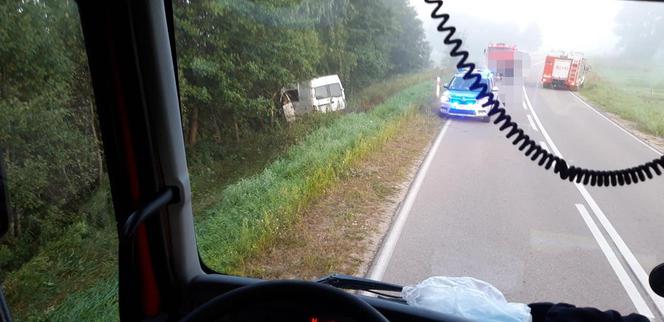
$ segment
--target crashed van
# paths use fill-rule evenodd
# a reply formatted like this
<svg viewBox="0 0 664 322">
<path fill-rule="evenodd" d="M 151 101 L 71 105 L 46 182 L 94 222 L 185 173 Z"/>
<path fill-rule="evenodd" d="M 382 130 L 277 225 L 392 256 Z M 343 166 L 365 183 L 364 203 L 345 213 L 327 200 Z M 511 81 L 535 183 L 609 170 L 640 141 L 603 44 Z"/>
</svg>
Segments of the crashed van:
<svg viewBox="0 0 664 322">
<path fill-rule="evenodd" d="M 283 88 L 281 91 L 281 102 L 285 117 L 289 122 L 295 119 L 296 116 L 311 112 L 320 112 L 325 113 L 345 109 L 346 105 L 344 89 L 337 74 L 319 77 Z"/>
</svg>

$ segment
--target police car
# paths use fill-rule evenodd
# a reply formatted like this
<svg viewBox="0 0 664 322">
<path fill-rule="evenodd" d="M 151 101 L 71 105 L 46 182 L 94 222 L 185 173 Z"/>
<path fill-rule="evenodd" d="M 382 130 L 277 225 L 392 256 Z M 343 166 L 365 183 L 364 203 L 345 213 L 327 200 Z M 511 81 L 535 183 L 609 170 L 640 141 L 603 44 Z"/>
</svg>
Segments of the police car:
<svg viewBox="0 0 664 322">
<path fill-rule="evenodd" d="M 477 118 L 485 122 L 489 122 L 490 120 L 488 113 L 490 106 L 485 107 L 481 106 L 488 101 L 488 97 L 477 101 L 476 97 L 481 90 L 471 91 L 470 86 L 474 83 L 474 78 L 467 80 L 463 78 L 466 70 L 459 70 L 454 76 L 450 82 L 444 86 L 446 90 L 441 96 L 441 101 L 440 114 L 450 116 L 460 116 L 464 117 Z M 489 70 L 485 69 L 477 69 L 473 71 L 481 76 L 481 83 L 486 85 L 488 89 L 496 95 L 499 89 L 495 85 L 495 81 L 493 73 Z"/>
</svg>

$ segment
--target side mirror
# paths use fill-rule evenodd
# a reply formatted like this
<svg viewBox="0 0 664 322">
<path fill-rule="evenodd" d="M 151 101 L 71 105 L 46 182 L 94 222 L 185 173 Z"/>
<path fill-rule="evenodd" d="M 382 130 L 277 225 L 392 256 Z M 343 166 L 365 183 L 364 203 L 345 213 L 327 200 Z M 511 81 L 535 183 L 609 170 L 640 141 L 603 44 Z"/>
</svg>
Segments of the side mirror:
<svg viewBox="0 0 664 322">
<path fill-rule="evenodd" d="M 1 149 L 0 152 L 0 238 L 4 236 L 8 232 L 9 226 L 10 207 L 9 203 L 8 192 L 6 182 L 6 176 L 4 164 L 4 159 Z"/>
<path fill-rule="evenodd" d="M 496 86 L 495 85 L 492 89 L 492 92 L 498 92 L 499 90 L 500 89 Z"/>
<path fill-rule="evenodd" d="M 449 84 L 445 84 L 442 86 L 446 89 L 449 89 Z"/>
</svg>

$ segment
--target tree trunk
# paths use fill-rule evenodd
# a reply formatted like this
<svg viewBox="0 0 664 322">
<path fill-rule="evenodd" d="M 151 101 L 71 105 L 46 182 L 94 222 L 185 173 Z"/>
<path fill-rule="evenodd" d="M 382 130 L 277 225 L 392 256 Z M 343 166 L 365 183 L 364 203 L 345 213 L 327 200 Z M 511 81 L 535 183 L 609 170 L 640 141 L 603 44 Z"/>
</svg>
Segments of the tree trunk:
<svg viewBox="0 0 664 322">
<path fill-rule="evenodd" d="M 101 182 L 103 174 L 103 163 L 102 148 L 100 136 L 97 130 L 96 123 L 97 119 L 93 105 L 89 100 L 88 105 L 90 108 L 90 123 L 91 129 L 94 139 L 97 161 L 97 175 L 96 182 Z"/>
<path fill-rule="evenodd" d="M 214 139 L 216 144 L 221 144 L 222 142 L 222 137 L 221 126 L 220 126 L 218 121 L 215 121 L 214 124 L 214 131 L 215 129 Z"/>
<path fill-rule="evenodd" d="M 263 115 L 260 115 L 259 113 L 258 121 L 260 128 L 260 130 L 264 130 L 265 129 L 265 125 Z"/>
<path fill-rule="evenodd" d="M 192 113 L 189 122 L 189 129 L 187 138 L 187 142 L 189 146 L 193 146 L 197 143 L 197 139 L 199 123 L 199 108 L 197 107 L 192 107 Z"/>
<path fill-rule="evenodd" d="M 9 190 L 7 169 L 5 165 L 5 156 L 7 156 L 7 163 L 9 163 L 9 155 L 0 148 L 0 186 L 0 197 L 6 204 L 8 227 L 8 232 L 11 236 L 18 237 L 18 228 L 21 228 L 17 223 L 16 217 L 11 208 L 9 197 Z"/>
<path fill-rule="evenodd" d="M 238 144 L 240 141 L 240 132 L 239 125 L 237 119 L 234 120 L 234 125 L 236 141 Z"/>
<path fill-rule="evenodd" d="M 18 238 L 20 237 L 21 230 L 20 219 L 18 212 L 13 212 L 9 211 L 12 213 L 13 223 L 13 237 Z"/>
<path fill-rule="evenodd" d="M 276 107 L 275 107 L 274 103 L 271 103 L 269 107 L 269 112 L 270 116 L 269 117 L 270 125 L 273 129 L 276 124 L 275 115 L 275 111 Z M 282 107 L 284 103 L 283 100 L 283 95 L 282 97 L 280 90 L 279 92 L 275 92 L 272 96 L 271 102 L 276 102 L 277 102 L 278 106 Z M 276 98 L 279 97 L 279 99 Z"/>
</svg>

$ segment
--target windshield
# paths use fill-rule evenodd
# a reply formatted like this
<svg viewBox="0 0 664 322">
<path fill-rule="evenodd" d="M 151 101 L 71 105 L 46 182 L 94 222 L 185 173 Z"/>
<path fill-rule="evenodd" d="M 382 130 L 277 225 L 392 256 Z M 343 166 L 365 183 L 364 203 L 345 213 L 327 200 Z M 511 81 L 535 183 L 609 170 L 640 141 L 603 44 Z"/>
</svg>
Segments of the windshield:
<svg viewBox="0 0 664 322">
<path fill-rule="evenodd" d="M 470 276 L 493 284 L 511 303 L 560 302 L 642 314 L 662 321 L 664 304 L 648 287 L 648 273 L 664 260 L 664 176 L 652 168 L 635 168 L 662 156 L 664 149 L 664 3 L 633 1 L 445 1 L 442 8 L 469 58 L 488 77 L 483 80 L 510 118 L 496 116 L 464 92 L 455 99 L 445 91 L 468 91 L 472 81 L 457 77 L 459 57 L 449 55 L 455 45 L 445 45 L 446 33 L 437 31 L 441 20 L 430 18 L 436 5 L 418 0 L 255 0 L 174 0 L 172 10 L 179 97 L 197 245 L 202 263 L 218 273 L 267 279 L 316 279 L 335 272 L 412 286 L 431 276 Z M 0 282 L 17 321 L 117 320 L 117 231 L 88 63 L 75 1 L 3 1 L 0 8 L 0 155 L 6 170 L 11 212 L 9 234 L 0 240 Z M 633 170 L 624 176 L 598 175 L 598 171 Z"/>
<path fill-rule="evenodd" d="M 470 87 L 471 87 L 475 80 L 473 77 L 473 79 L 469 79 L 467 80 L 462 77 L 454 77 L 450 83 L 450 84 L 448 89 L 453 90 L 466 91 L 470 91 Z M 488 87 L 488 80 L 484 79 L 483 78 L 480 82 L 480 83 Z M 480 89 L 477 89 L 476 92 L 480 92 Z"/>
<path fill-rule="evenodd" d="M 442 103 L 440 99 L 446 79 L 450 90 L 468 91 L 473 81 L 454 76 L 458 71 L 431 12 L 436 6 L 418 1 L 387 0 L 367 2 L 296 2 L 281 5 L 268 1 L 245 6 L 223 1 L 212 1 L 225 10 L 216 11 L 194 30 L 187 27 L 200 18 L 195 12 L 212 12 L 204 5 L 184 2 L 176 4 L 176 33 L 182 85 L 209 88 L 220 80 L 231 80 L 234 101 L 221 94 L 204 103 L 194 90 L 183 89 L 185 127 L 192 178 L 199 248 L 203 262 L 220 272 L 266 278 L 317 278 L 334 272 L 375 278 L 399 284 L 414 284 L 432 275 L 471 276 L 491 282 L 513 302 L 552 299 L 655 316 L 660 314 L 642 279 L 621 272 L 647 272 L 664 259 L 664 242 L 658 237 L 664 226 L 659 210 L 664 205 L 655 191 L 664 188 L 663 180 L 617 188 L 575 186 L 530 160 L 507 139 L 471 101 Z M 443 4 L 475 66 L 495 75 L 496 97 L 535 144 L 579 167 L 608 170 L 632 167 L 657 157 L 664 131 L 662 41 L 664 5 L 649 3 L 585 1 L 578 3 L 463 1 Z M 337 74 L 346 92 L 346 104 L 324 109 L 302 94 L 293 111 L 270 98 L 286 84 L 306 81 Z M 218 54 L 227 65 L 215 73 L 199 72 L 198 60 L 218 64 Z M 197 35 L 217 33 L 214 21 L 226 21 L 222 43 Z M 338 87 L 324 86 L 313 88 L 316 99 L 339 93 Z M 186 45 L 204 38 L 210 51 L 198 51 Z M 549 57 L 574 63 L 549 69 Z M 267 41 L 262 35 L 276 27 L 280 32 Z M 580 23 L 560 24 L 560 17 Z"/>
<path fill-rule="evenodd" d="M 320 86 L 315 88 L 314 90 L 315 94 L 315 97 L 319 99 L 324 98 L 330 97 L 329 88 L 327 85 L 323 85 L 325 86 Z"/>
<path fill-rule="evenodd" d="M 0 5 L 0 117 L 0 166 L 6 170 L 6 177 L 0 181 L 8 190 L 10 231 L 0 239 L 0 283 L 14 321 L 61 321 L 84 320 L 112 321 L 118 319 L 117 300 L 117 229 L 101 143 L 101 135 L 80 22 L 74 1 L 2 1 Z"/>
<path fill-rule="evenodd" d="M 342 95 L 342 89 L 340 85 L 341 84 L 335 83 L 331 84 L 330 84 L 329 88 L 331 97 L 341 97 Z"/>
</svg>

